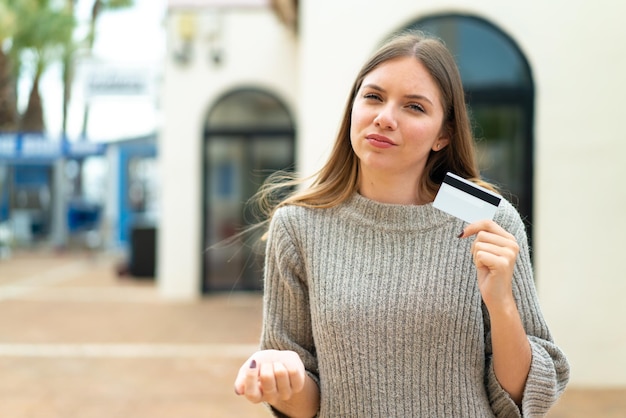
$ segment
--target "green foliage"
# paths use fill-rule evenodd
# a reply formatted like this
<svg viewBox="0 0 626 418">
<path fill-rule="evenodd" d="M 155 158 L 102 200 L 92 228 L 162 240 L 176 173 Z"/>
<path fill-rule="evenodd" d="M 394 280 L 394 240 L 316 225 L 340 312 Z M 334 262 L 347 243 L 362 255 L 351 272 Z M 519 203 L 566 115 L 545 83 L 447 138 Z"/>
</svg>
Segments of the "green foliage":
<svg viewBox="0 0 626 418">
<path fill-rule="evenodd" d="M 17 28 L 17 20 L 16 15 L 12 7 L 9 6 L 9 2 L 6 0 L 0 0 L 0 48 L 2 48 L 2 45 L 5 40 L 11 38 L 15 32 Z"/>
<path fill-rule="evenodd" d="M 43 71 L 52 60 L 60 57 L 64 48 L 71 44 L 73 31 L 76 26 L 74 16 L 64 8 L 53 8 L 49 0 L 21 0 L 14 8 L 19 24 L 18 28 L 13 37 L 13 44 L 14 56 L 20 59 L 20 55 L 26 51 L 33 53 L 36 57 L 36 68 L 38 72 Z"/>
<path fill-rule="evenodd" d="M 107 0 L 109 1 L 104 1 L 106 9 L 107 8 L 113 9 L 118 8 L 123 8 L 132 6 L 134 2 L 134 0 Z"/>
<path fill-rule="evenodd" d="M 39 79 L 50 63 L 56 60 L 62 60 L 65 67 L 70 68 L 73 64 L 74 53 L 80 47 L 74 40 L 74 33 L 77 28 L 77 22 L 73 12 L 76 0 L 0 0 L 0 62 L 0 113 L 0 120 L 11 120 L 9 113 L 15 113 L 14 103 L 15 87 L 19 78 L 26 76 L 25 69 L 29 70 L 33 88 L 30 97 L 36 101 L 32 107 L 30 102 L 26 113 L 32 112 L 43 115 L 42 110 L 35 108 L 41 105 L 37 92 Z M 90 28 L 86 46 L 90 51 L 95 37 L 95 29 L 99 15 L 107 9 L 118 9 L 132 6 L 135 0 L 93 0 Z M 66 70 L 63 83 L 71 83 L 71 70 Z M 69 95 L 65 95 L 63 105 L 65 109 Z M 40 122 L 34 126 L 43 126 Z M 9 73 L 11 79 L 7 79 Z"/>
</svg>

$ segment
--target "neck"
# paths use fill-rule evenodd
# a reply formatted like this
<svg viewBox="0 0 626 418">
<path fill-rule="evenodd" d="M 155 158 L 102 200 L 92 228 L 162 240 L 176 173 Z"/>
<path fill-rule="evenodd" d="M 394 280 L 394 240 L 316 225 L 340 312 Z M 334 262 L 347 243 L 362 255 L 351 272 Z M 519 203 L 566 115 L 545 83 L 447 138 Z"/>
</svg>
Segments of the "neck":
<svg viewBox="0 0 626 418">
<path fill-rule="evenodd" d="M 411 178 L 401 175 L 395 175 L 387 173 L 374 173 L 361 170 L 359 176 L 359 193 L 366 198 L 383 203 L 409 205 L 420 205 L 428 203 L 425 199 L 421 198 L 419 190 L 419 181 L 421 177 Z"/>
</svg>

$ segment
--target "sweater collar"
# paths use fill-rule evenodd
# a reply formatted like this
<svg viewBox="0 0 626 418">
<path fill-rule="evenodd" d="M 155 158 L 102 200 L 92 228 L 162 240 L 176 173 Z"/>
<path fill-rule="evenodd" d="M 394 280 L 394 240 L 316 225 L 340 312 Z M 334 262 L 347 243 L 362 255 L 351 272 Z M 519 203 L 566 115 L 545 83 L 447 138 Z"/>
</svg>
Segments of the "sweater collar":
<svg viewBox="0 0 626 418">
<path fill-rule="evenodd" d="M 339 206 L 340 216 L 350 217 L 355 221 L 373 228 L 384 230 L 426 230 L 434 228 L 453 221 L 455 218 L 438 209 L 434 208 L 432 202 L 424 205 L 407 205 L 383 203 L 366 198 L 358 193 L 354 193 L 352 197 Z"/>
</svg>

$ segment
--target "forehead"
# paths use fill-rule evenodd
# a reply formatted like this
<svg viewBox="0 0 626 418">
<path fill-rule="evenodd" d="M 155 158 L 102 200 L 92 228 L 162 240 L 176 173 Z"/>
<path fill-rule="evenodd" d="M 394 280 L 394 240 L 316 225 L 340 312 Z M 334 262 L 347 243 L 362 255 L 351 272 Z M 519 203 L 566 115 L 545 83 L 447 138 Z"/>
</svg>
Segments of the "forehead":
<svg viewBox="0 0 626 418">
<path fill-rule="evenodd" d="M 405 94 L 423 94 L 428 93 L 439 99 L 440 93 L 439 87 L 426 67 L 421 61 L 414 57 L 410 56 L 403 56 L 386 61 L 380 64 L 363 77 L 362 87 L 370 84 L 374 84 L 386 90 L 391 89 L 398 89 L 405 90 Z"/>
</svg>

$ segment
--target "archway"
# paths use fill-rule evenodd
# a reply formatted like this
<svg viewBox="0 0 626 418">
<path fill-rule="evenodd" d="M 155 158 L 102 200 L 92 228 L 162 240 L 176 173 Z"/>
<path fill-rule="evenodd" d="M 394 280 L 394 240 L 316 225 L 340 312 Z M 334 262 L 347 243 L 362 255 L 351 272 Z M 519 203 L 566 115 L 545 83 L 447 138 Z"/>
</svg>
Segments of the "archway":
<svg viewBox="0 0 626 418">
<path fill-rule="evenodd" d="M 462 77 L 477 145 L 480 168 L 483 177 L 499 186 L 506 197 L 515 204 L 526 223 L 530 240 L 532 233 L 533 182 L 533 151 L 534 86 L 530 67 L 523 53 L 514 41 L 500 29 L 484 19 L 465 15 L 448 14 L 431 16 L 412 23 L 405 29 L 417 29 L 436 36 L 444 41 L 455 57 Z"/>
<path fill-rule="evenodd" d="M 207 116 L 204 134 L 203 240 L 204 252 L 202 290 L 206 292 L 224 290 L 258 290 L 262 289 L 263 247 L 257 234 L 238 235 L 243 229 L 257 221 L 248 209 L 247 202 L 256 192 L 268 175 L 275 171 L 293 168 L 295 151 L 295 131 L 292 117 L 285 105 L 271 93 L 256 89 L 242 89 L 228 92 L 218 100 Z"/>
</svg>

